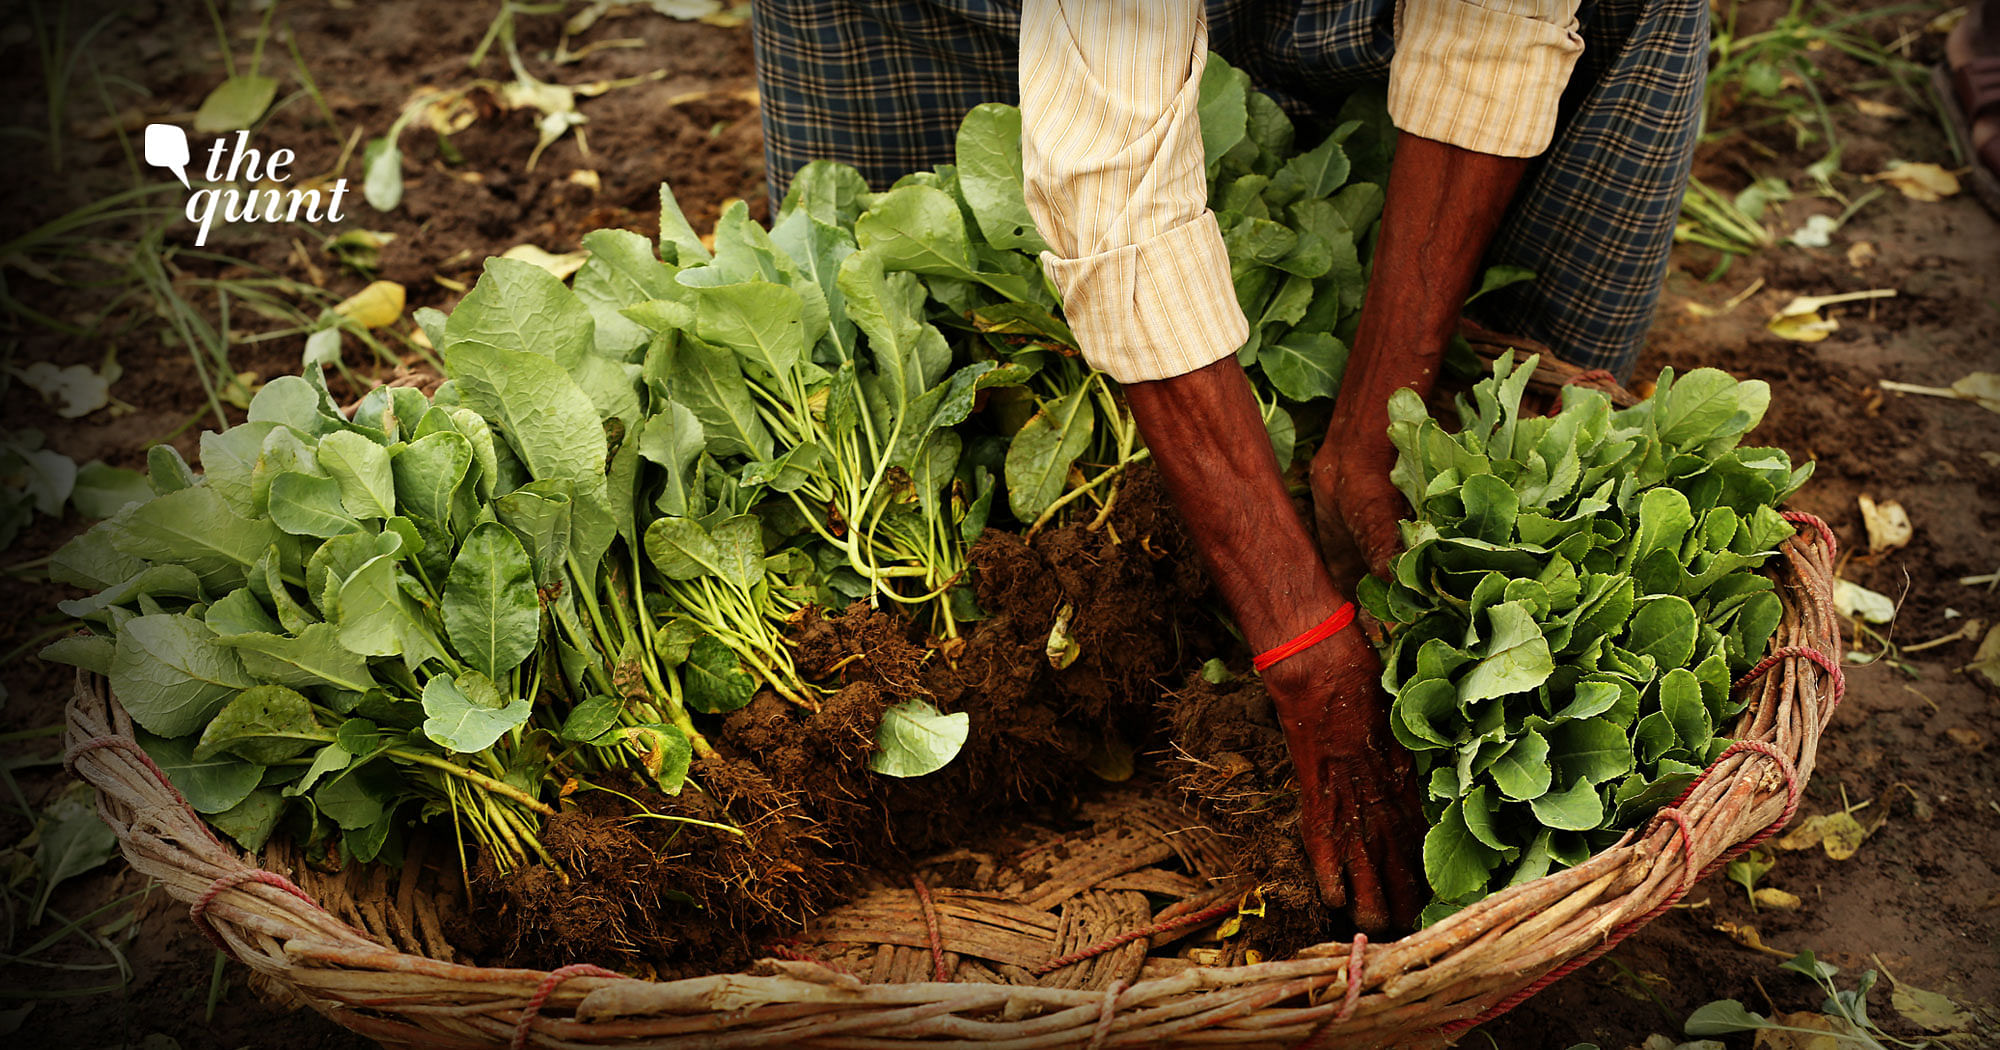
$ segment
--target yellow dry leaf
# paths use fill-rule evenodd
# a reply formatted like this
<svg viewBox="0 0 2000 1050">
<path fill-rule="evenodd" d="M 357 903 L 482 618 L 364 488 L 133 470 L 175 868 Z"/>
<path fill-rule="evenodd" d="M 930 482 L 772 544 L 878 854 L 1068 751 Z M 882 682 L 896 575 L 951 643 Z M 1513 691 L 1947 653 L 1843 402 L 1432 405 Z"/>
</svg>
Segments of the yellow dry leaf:
<svg viewBox="0 0 2000 1050">
<path fill-rule="evenodd" d="M 1760 931 L 1753 925 L 1724 921 L 1716 924 L 1713 928 L 1723 933 L 1741 946 L 1767 954 L 1786 959 L 1792 958 L 1796 953 L 1782 950 L 1769 946 L 1762 941 Z"/>
<path fill-rule="evenodd" d="M 1950 388 L 1962 399 L 1974 401 L 1990 411 L 2000 412 L 2000 373 L 1974 372 L 1954 382 Z"/>
<path fill-rule="evenodd" d="M 1870 623 L 1887 624 L 1895 620 L 1896 608 L 1894 600 L 1885 595 L 1843 579 L 1835 580 L 1833 599 L 1836 610 L 1845 616 L 1858 617 Z"/>
<path fill-rule="evenodd" d="M 561 280 L 573 275 L 589 257 L 589 250 L 581 249 L 559 255 L 551 253 L 532 244 L 521 244 L 508 249 L 500 257 L 526 262 L 542 269 Z"/>
<path fill-rule="evenodd" d="M 1796 911 L 1802 907 L 1802 900 L 1796 895 L 1784 890 L 1773 887 L 1763 887 L 1754 891 L 1753 898 L 1759 906 L 1784 911 Z"/>
<path fill-rule="evenodd" d="M 1857 499 L 1871 551 L 1881 551 L 1903 547 L 1909 543 L 1913 535 L 1913 527 L 1907 512 L 1897 500 L 1886 500 L 1878 503 L 1868 494 L 1860 494 Z"/>
<path fill-rule="evenodd" d="M 1945 730 L 1945 734 L 1953 743 L 1966 749 L 1976 751 L 1984 748 L 1985 742 L 1984 736 L 1978 730 L 1966 727 L 1953 727 Z"/>
<path fill-rule="evenodd" d="M 598 172 L 588 169 L 578 169 L 571 172 L 566 180 L 573 184 L 585 187 L 593 192 L 598 192 L 601 188 L 601 179 Z"/>
<path fill-rule="evenodd" d="M 2000 452 L 1990 451 L 1982 451 L 1978 453 L 1979 458 L 1989 466 L 1994 467 L 2000 467 Z"/>
<path fill-rule="evenodd" d="M 1983 677 L 1992 685 L 2000 686 L 2000 624 L 1988 631 L 1975 653 L 1973 660 L 1959 669 L 1959 671 L 1975 673 Z"/>
<path fill-rule="evenodd" d="M 371 283 L 334 307 L 336 312 L 370 329 L 379 328 L 395 322 L 402 314 L 405 304 L 406 293 L 403 286 L 393 281 L 379 280 Z"/>
<path fill-rule="evenodd" d="M 1903 1017 L 1927 1031 L 1934 1032 L 1954 1031 L 1967 1027 L 1973 1016 L 1947 996 L 1910 985 L 1896 980 L 1892 994 L 1892 1005 Z"/>
<path fill-rule="evenodd" d="M 1768 319 L 1767 329 L 1782 338 L 1800 342 L 1819 342 L 1839 328 L 1837 320 L 1821 316 L 1820 311 L 1826 307 L 1854 301 L 1892 297 L 1897 294 L 1895 289 L 1873 289 L 1827 296 L 1797 296 Z"/>
<path fill-rule="evenodd" d="M 1961 188 L 1957 175 L 1934 163 L 1891 161 L 1883 172 L 1865 177 L 1867 181 L 1886 183 L 1910 199 L 1922 202 L 1935 202 L 1957 194 Z"/>
<path fill-rule="evenodd" d="M 1851 1025 L 1839 1018 L 1808 1011 L 1775 1015 L 1772 1020 L 1788 1029 L 1806 1029 L 1810 1031 L 1791 1031 L 1779 1029 L 1758 1029 L 1753 1046 L 1756 1050 L 1843 1050 L 1848 1044 L 1839 1037 L 1852 1033 Z"/>
<path fill-rule="evenodd" d="M 1822 824 L 1821 845 L 1827 856 L 1835 860 L 1846 860 L 1853 856 L 1869 833 L 1851 813 L 1842 811 L 1825 815 Z"/>
<path fill-rule="evenodd" d="M 1815 815 L 1807 818 L 1788 830 L 1773 843 L 1779 848 L 1790 851 L 1806 850 L 1818 845 L 1823 840 L 1825 816 Z"/>
<path fill-rule="evenodd" d="M 1872 242 L 1860 241 L 1851 244 L 1846 253 L 1846 258 L 1849 266 L 1855 269 L 1861 269 L 1873 262 L 1878 253 Z"/>
<path fill-rule="evenodd" d="M 1907 116 L 1906 111 L 1895 105 L 1865 98 L 1856 98 L 1852 100 L 1856 108 L 1862 115 L 1877 118 L 1893 118 Z"/>
</svg>

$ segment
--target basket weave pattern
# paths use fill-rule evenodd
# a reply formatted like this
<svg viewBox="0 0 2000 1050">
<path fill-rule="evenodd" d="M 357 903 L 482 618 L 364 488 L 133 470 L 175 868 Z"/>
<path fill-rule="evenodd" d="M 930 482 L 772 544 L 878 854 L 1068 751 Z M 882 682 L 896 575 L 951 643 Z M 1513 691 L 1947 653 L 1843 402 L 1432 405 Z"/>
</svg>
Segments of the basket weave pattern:
<svg viewBox="0 0 2000 1050">
<path fill-rule="evenodd" d="M 1772 569 L 1785 610 L 1765 666 L 1737 684 L 1752 700 L 1731 734 L 1738 740 L 1674 806 L 1582 864 L 1509 889 L 1398 942 L 1322 944 L 1286 961 L 1183 969 L 1169 975 L 1081 988 L 1059 970 L 1044 984 L 909 981 L 906 967 L 881 984 L 809 960 L 764 960 L 747 972 L 665 982 L 640 981 L 584 965 L 548 971 L 471 966 L 386 946 L 438 944 L 431 929 L 396 937 L 378 921 L 361 922 L 374 936 L 322 909 L 307 893 L 217 840 L 134 743 L 132 723 L 98 678 L 81 677 L 67 713 L 68 762 L 99 790 L 99 809 L 132 866 L 190 905 L 197 925 L 263 979 L 345 1027 L 388 1044 L 430 1047 L 806 1047 L 854 1050 L 956 1046 L 1014 1050 L 1065 1047 L 1437 1046 L 1599 955 L 1680 899 L 1696 881 L 1791 819 L 1841 690 L 1839 621 L 1831 604 L 1834 538 L 1816 518 L 1788 515 L 1807 527 L 1785 543 Z"/>
</svg>

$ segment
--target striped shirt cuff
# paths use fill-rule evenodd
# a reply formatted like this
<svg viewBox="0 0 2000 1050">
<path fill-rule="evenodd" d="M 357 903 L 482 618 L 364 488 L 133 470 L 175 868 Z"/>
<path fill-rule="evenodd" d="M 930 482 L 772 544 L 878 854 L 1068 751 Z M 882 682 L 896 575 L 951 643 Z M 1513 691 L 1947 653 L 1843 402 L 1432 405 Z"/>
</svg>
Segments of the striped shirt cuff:
<svg viewBox="0 0 2000 1050">
<path fill-rule="evenodd" d="M 1195 371 L 1235 352 L 1248 339 L 1248 324 L 1233 289 L 1227 252 L 1213 212 L 1205 210 L 1193 220 L 1137 243 L 1068 260 L 1046 251 L 1041 260 L 1064 298 L 1065 311 L 1087 362 L 1122 383 L 1162 380 Z"/>
<path fill-rule="evenodd" d="M 1404 0 L 1398 6 L 1395 50 L 1389 78 L 1388 109 L 1399 130 L 1476 152 L 1509 157 L 1533 157 L 1545 152 L 1553 139 L 1560 99 L 1583 48 L 1572 0 Z"/>
</svg>

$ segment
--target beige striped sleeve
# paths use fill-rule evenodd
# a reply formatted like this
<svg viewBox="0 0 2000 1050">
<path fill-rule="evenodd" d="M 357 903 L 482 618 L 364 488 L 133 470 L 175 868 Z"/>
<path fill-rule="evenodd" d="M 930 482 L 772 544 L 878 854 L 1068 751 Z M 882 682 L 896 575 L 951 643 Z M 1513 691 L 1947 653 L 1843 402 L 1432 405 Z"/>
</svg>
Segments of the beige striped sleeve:
<svg viewBox="0 0 2000 1050">
<path fill-rule="evenodd" d="M 1543 153 L 1552 141 L 1560 99 L 1583 47 L 1575 16 L 1579 0 L 1399 0 L 1387 104 L 1395 125 L 1402 131 L 1481 153 L 1528 158 Z"/>
<path fill-rule="evenodd" d="M 1049 250 L 1042 260 L 1064 299 L 1065 313 L 1088 362 L 1123 383 L 1157 380 L 1192 372 L 1234 352 L 1248 337 L 1248 327 L 1231 285 L 1228 259 L 1214 215 L 1207 207 L 1207 181 L 1197 102 L 1207 51 L 1207 29 L 1200 0 L 1026 0 L 1022 12 L 1020 81 L 1026 201 Z"/>
</svg>

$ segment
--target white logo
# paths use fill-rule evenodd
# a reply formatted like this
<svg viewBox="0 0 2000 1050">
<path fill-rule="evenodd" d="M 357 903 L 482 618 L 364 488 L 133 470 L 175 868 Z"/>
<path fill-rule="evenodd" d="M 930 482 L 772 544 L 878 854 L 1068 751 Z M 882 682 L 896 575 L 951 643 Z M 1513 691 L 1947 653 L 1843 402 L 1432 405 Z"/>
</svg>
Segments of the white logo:
<svg viewBox="0 0 2000 1050">
<path fill-rule="evenodd" d="M 238 189 L 233 186 L 207 187 L 191 192 L 185 214 L 189 221 L 199 224 L 196 246 L 204 245 L 219 204 L 224 222 L 251 222 L 340 221 L 342 199 L 347 190 L 347 179 L 340 178 L 327 193 L 324 214 L 320 189 Z M 249 132 L 238 131 L 233 144 L 227 136 L 218 138 L 207 149 L 206 181 L 210 183 L 236 183 L 239 178 L 253 185 L 259 181 L 284 182 L 290 177 L 284 170 L 293 162 L 294 152 L 280 148 L 265 158 L 259 150 L 248 147 Z M 192 158 L 186 133 L 176 125 L 154 123 L 146 126 L 143 142 L 146 163 L 171 171 L 185 187 L 192 189 L 187 167 Z"/>
</svg>

